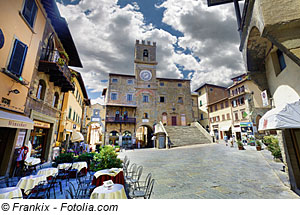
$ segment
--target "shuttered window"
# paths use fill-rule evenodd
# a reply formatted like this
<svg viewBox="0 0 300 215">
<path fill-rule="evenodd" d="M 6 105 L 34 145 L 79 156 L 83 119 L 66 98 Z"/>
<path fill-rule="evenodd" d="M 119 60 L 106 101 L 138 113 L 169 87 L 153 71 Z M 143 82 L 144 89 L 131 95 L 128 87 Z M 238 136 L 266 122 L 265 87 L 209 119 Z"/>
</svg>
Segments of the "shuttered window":
<svg viewBox="0 0 300 215">
<path fill-rule="evenodd" d="M 16 39 L 14 45 L 12 53 L 8 67 L 8 70 L 13 73 L 17 75 L 17 76 L 21 76 L 22 71 L 27 51 L 27 45 Z"/>
<path fill-rule="evenodd" d="M 23 9 L 22 14 L 23 16 L 31 27 L 33 28 L 34 22 L 36 16 L 37 10 L 37 6 L 34 0 L 25 0 L 24 8 Z"/>
</svg>

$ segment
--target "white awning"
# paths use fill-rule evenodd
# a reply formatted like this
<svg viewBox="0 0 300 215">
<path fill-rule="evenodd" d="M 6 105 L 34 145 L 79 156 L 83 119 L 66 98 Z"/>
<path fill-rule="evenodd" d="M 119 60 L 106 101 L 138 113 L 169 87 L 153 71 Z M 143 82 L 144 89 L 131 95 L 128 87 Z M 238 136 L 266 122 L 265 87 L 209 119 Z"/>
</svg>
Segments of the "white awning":
<svg viewBox="0 0 300 215">
<path fill-rule="evenodd" d="M 281 129 L 296 128 L 300 128 L 300 101 L 299 101 L 292 103 L 288 104 L 272 109 L 266 113 L 264 115 L 260 120 L 259 123 L 259 130 L 264 130 Z"/>
<path fill-rule="evenodd" d="M 3 111 L 0 111 L 0 127 L 18 128 L 25 129 L 33 129 L 34 125 L 34 121 L 29 118 L 25 116 L 17 114 L 7 112 Z"/>
<path fill-rule="evenodd" d="M 76 131 L 72 133 L 71 141 L 73 142 L 77 142 L 85 140 L 84 139 L 84 138 L 82 134 L 82 133 Z"/>
<path fill-rule="evenodd" d="M 220 127 L 220 131 L 229 131 L 230 127 L 231 127 L 231 123 L 230 123 L 223 125 L 221 123 Z"/>
<path fill-rule="evenodd" d="M 241 132 L 241 128 L 239 127 L 233 127 L 233 132 Z"/>
</svg>

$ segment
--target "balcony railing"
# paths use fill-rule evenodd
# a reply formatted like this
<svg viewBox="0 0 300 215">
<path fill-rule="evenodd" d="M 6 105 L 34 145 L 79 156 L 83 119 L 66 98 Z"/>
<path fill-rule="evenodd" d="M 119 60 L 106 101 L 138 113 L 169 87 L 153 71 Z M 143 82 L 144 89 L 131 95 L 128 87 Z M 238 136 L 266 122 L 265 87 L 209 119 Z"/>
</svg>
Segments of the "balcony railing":
<svg viewBox="0 0 300 215">
<path fill-rule="evenodd" d="M 111 123 L 136 123 L 136 118 L 132 118 L 126 117 L 128 118 L 120 117 L 106 117 L 106 122 Z"/>
<path fill-rule="evenodd" d="M 45 49 L 43 49 L 40 60 L 38 70 L 45 73 L 50 75 L 50 82 L 54 82 L 55 86 L 58 86 L 62 87 L 62 91 L 65 92 L 75 89 L 73 84 L 71 80 L 72 79 L 72 75 L 67 65 L 67 64 L 60 60 L 60 64 L 58 63 L 60 58 L 59 56 L 59 52 L 58 51 L 54 51 L 50 52 Z"/>
</svg>

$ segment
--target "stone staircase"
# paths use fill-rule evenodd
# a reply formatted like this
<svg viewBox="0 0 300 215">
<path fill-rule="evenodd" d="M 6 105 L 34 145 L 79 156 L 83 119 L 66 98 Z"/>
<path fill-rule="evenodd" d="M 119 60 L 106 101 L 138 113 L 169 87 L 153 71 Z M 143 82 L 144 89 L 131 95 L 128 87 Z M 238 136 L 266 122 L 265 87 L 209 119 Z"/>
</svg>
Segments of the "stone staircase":
<svg viewBox="0 0 300 215">
<path fill-rule="evenodd" d="M 211 140 L 209 139 L 201 132 L 204 132 L 200 130 L 195 126 L 165 126 L 165 128 L 168 134 L 171 148 L 172 147 L 176 147 L 190 145 L 198 144 L 211 143 Z"/>
</svg>

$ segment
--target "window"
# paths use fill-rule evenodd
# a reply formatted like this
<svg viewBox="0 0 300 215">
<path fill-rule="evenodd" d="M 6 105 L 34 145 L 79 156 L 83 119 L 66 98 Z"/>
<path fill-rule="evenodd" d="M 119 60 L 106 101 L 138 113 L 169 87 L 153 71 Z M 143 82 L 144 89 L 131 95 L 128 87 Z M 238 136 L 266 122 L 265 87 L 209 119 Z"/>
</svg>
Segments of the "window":
<svg viewBox="0 0 300 215">
<path fill-rule="evenodd" d="M 281 71 L 285 69 L 286 67 L 286 65 L 283 53 L 278 48 L 277 53 L 278 58 L 280 69 Z"/>
<path fill-rule="evenodd" d="M 24 63 L 27 51 L 27 45 L 16 39 L 14 43 L 14 45 L 12 53 L 9 64 L 7 69 L 12 73 L 13 73 L 18 76 L 21 76 Z"/>
<path fill-rule="evenodd" d="M 214 107 L 215 111 L 219 110 L 218 109 L 217 103 Z"/>
<path fill-rule="evenodd" d="M 210 106 L 210 112 L 213 112 L 213 108 L 214 107 Z"/>
<path fill-rule="evenodd" d="M 163 103 L 165 102 L 165 97 L 161 96 L 160 98 L 160 102 Z"/>
<path fill-rule="evenodd" d="M 133 95 L 131 94 L 127 94 L 127 101 L 132 101 L 133 99 Z"/>
<path fill-rule="evenodd" d="M 200 100 L 200 106 L 202 106 L 202 100 Z"/>
<path fill-rule="evenodd" d="M 132 79 L 128 79 L 127 82 L 127 84 L 132 85 L 133 84 L 133 80 Z"/>
<path fill-rule="evenodd" d="M 213 118 L 210 118 L 211 123 L 215 122 L 214 121 Z"/>
<path fill-rule="evenodd" d="M 74 110 L 73 115 L 73 121 L 75 121 L 75 118 L 76 114 Z"/>
<path fill-rule="evenodd" d="M 143 101 L 144 103 L 148 103 L 149 101 L 149 96 L 147 95 L 143 95 Z"/>
<path fill-rule="evenodd" d="M 124 113 L 124 119 L 128 119 L 128 112 L 126 110 Z"/>
<path fill-rule="evenodd" d="M 224 110 L 224 103 L 223 102 L 220 104 L 222 110 L 223 108 Z"/>
<path fill-rule="evenodd" d="M 69 111 L 69 113 L 68 118 L 71 119 L 72 113 L 72 108 L 70 106 Z"/>
<path fill-rule="evenodd" d="M 199 91 L 198 94 L 201 95 L 201 91 Z"/>
<path fill-rule="evenodd" d="M 53 107 L 57 108 L 58 104 L 59 95 L 58 92 L 56 92 L 54 93 L 53 102 Z"/>
<path fill-rule="evenodd" d="M 111 100 L 117 100 L 117 93 L 111 93 Z"/>
<path fill-rule="evenodd" d="M 230 119 L 230 115 L 231 114 L 227 113 L 227 120 L 230 120 L 231 118 Z"/>
<path fill-rule="evenodd" d="M 116 111 L 115 115 L 116 116 L 114 117 L 118 119 L 120 116 L 120 112 L 118 111 Z"/>
<path fill-rule="evenodd" d="M 112 79 L 112 83 L 117 83 L 118 81 L 118 79 L 114 78 Z"/>
<path fill-rule="evenodd" d="M 244 97 L 241 97 L 240 100 L 240 105 L 241 105 L 245 104 Z"/>
<path fill-rule="evenodd" d="M 235 100 L 232 101 L 232 106 L 235 107 L 237 106 L 237 101 Z"/>
<path fill-rule="evenodd" d="M 228 101 L 225 101 L 225 107 L 228 108 L 229 106 L 229 105 Z"/>
<path fill-rule="evenodd" d="M 213 121 L 216 122 L 216 117 L 213 117 Z"/>
<path fill-rule="evenodd" d="M 235 120 L 236 121 L 238 121 L 239 120 L 238 113 L 239 112 L 234 112 Z"/>
<path fill-rule="evenodd" d="M 178 83 L 178 87 L 182 87 L 182 83 Z"/>
<path fill-rule="evenodd" d="M 201 120 L 205 119 L 204 118 L 202 113 L 201 112 L 200 119 Z"/>
<path fill-rule="evenodd" d="M 210 88 L 211 93 L 213 90 L 213 88 Z"/>
<path fill-rule="evenodd" d="M 216 118 L 217 123 L 218 122 L 220 121 L 220 117 L 218 115 Z"/>
<path fill-rule="evenodd" d="M 24 8 L 23 9 L 22 14 L 25 19 L 29 25 L 30 25 L 32 29 L 33 27 L 37 11 L 37 6 L 35 2 L 35 0 L 25 0 Z"/>
<path fill-rule="evenodd" d="M 143 119 L 148 119 L 148 113 L 144 113 L 143 115 Z"/>
<path fill-rule="evenodd" d="M 149 54 L 147 49 L 143 50 L 143 57 L 148 57 Z"/>
<path fill-rule="evenodd" d="M 246 114 L 245 109 L 243 109 L 241 111 L 242 117 L 244 120 L 247 116 L 247 112 Z"/>
<path fill-rule="evenodd" d="M 164 86 L 164 82 L 160 82 L 160 86 Z"/>
<path fill-rule="evenodd" d="M 241 92 L 244 92 L 245 91 L 245 87 L 243 86 L 241 86 Z"/>
<path fill-rule="evenodd" d="M 183 98 L 182 97 L 178 97 L 178 103 L 183 104 Z"/>
<path fill-rule="evenodd" d="M 37 99 L 44 100 L 45 96 L 46 88 L 46 84 L 44 80 L 39 80 L 39 81 L 36 97 Z"/>
<path fill-rule="evenodd" d="M 232 96 L 236 95 L 235 94 L 233 89 L 232 92 Z"/>
<path fill-rule="evenodd" d="M 223 113 L 222 117 L 222 121 L 225 121 L 225 115 Z"/>
</svg>

